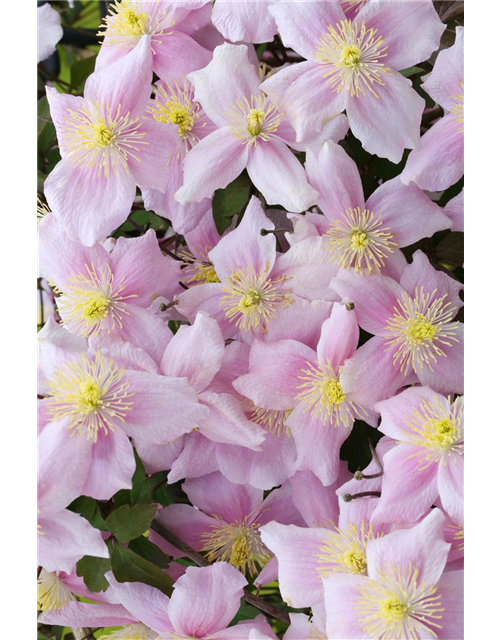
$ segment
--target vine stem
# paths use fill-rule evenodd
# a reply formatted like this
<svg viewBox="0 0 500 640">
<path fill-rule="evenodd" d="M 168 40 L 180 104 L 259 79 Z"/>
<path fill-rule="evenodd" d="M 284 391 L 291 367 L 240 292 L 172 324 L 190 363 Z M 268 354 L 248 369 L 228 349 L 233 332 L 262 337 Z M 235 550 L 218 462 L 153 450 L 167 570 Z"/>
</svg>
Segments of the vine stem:
<svg viewBox="0 0 500 640">
<path fill-rule="evenodd" d="M 191 547 L 172 532 L 166 528 L 156 520 L 153 520 L 151 527 L 155 532 L 185 554 L 189 558 L 200 567 L 207 567 L 213 565 L 205 557 Z M 249 589 L 245 588 L 243 597 L 246 602 L 268 615 L 287 624 L 290 624 L 290 617 L 286 612 L 270 604 L 253 594 Z"/>
</svg>

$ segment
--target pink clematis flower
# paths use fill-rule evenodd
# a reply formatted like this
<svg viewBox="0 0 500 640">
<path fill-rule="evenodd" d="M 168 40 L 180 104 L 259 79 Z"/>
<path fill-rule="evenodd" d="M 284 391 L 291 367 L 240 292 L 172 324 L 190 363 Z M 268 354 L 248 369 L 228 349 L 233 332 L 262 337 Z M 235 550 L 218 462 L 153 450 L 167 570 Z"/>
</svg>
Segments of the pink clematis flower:
<svg viewBox="0 0 500 640">
<path fill-rule="evenodd" d="M 96 62 L 96 68 L 100 69 L 120 59 L 136 48 L 141 42 L 144 35 L 149 35 L 153 62 L 153 70 L 161 78 L 169 77 L 174 82 L 179 80 L 189 72 L 207 65 L 211 58 L 211 53 L 195 41 L 190 34 L 192 30 L 190 23 L 194 17 L 196 22 L 197 9 L 202 9 L 209 0 L 175 1 L 124 0 L 110 4 L 109 12 L 104 21 L 100 35 L 104 37 Z"/>
<path fill-rule="evenodd" d="M 327 141 L 318 154 L 307 153 L 306 170 L 309 181 L 320 194 L 318 204 L 324 215 L 323 220 L 313 214 L 308 233 L 302 232 L 301 238 L 321 234 L 326 242 L 332 258 L 341 268 L 350 269 L 365 274 L 382 272 L 399 280 L 407 261 L 399 248 L 408 246 L 423 238 L 450 227 L 450 219 L 416 185 L 406 186 L 397 178 L 387 181 L 374 192 L 365 203 L 362 184 L 356 164 L 339 145 Z M 307 224 L 307 220 L 299 220 L 299 225 Z"/>
<path fill-rule="evenodd" d="M 381 413 L 382 420 L 379 430 L 397 441 L 397 445 L 383 457 L 382 493 L 372 518 L 378 522 L 416 522 L 434 504 L 439 496 L 444 509 L 457 521 L 463 521 L 464 483 L 464 446 L 463 397 L 459 398 L 453 402 L 426 386 L 409 388 L 391 399 L 377 403 L 374 408 Z"/>
<path fill-rule="evenodd" d="M 302 524 L 303 520 L 292 501 L 292 493 L 290 485 L 286 483 L 281 488 L 273 490 L 264 500 L 263 491 L 247 485 L 237 485 L 230 482 L 218 471 L 200 478 L 190 479 L 183 482 L 183 489 L 187 494 L 192 505 L 174 504 L 165 507 L 158 515 L 159 521 L 195 549 L 207 552 L 207 558 L 211 561 L 227 562 L 245 574 L 247 570 L 254 576 L 258 573 L 259 567 L 265 565 L 270 558 L 270 553 L 261 540 L 260 528 L 267 523 L 275 521 L 287 524 L 293 523 Z M 183 555 L 151 531 L 151 540 L 176 558 Z"/>
<path fill-rule="evenodd" d="M 57 299 L 58 311 L 65 326 L 74 334 L 86 338 L 97 335 L 100 331 L 118 336 L 124 340 L 142 348 L 158 363 L 172 334 L 163 321 L 148 309 L 155 297 L 164 296 L 171 301 L 179 290 L 180 268 L 177 262 L 162 254 L 153 230 L 138 238 L 129 239 L 119 238 L 110 253 L 99 243 L 90 248 L 77 241 L 70 240 L 54 217 L 50 216 L 39 228 L 39 264 L 40 274 L 49 279 L 61 294 Z"/>
<path fill-rule="evenodd" d="M 431 2 L 375 2 L 367 2 L 352 20 L 347 19 L 339 2 L 276 2 L 268 8 L 276 20 L 281 37 L 285 45 L 296 51 L 307 60 L 283 69 L 264 82 L 262 88 L 276 104 L 283 108 L 297 134 L 297 142 L 307 142 L 315 136 L 327 122 L 345 110 L 353 133 L 367 151 L 398 163 L 405 148 L 416 148 L 420 137 L 420 124 L 425 102 L 412 88 L 410 81 L 402 76 L 399 71 L 426 59 L 438 48 L 445 25 L 441 23 Z"/>
<path fill-rule="evenodd" d="M 201 141 L 189 152 L 184 162 L 184 184 L 176 194 L 176 199 L 182 204 L 199 201 L 212 195 L 216 189 L 224 188 L 246 168 L 251 180 L 269 204 L 280 204 L 290 211 L 301 212 L 313 205 L 317 198 L 317 193 L 307 182 L 305 173 L 299 161 L 283 140 L 289 136 L 289 127 L 283 120 L 284 114 L 262 93 L 258 74 L 248 57 L 248 48 L 244 45 L 223 44 L 215 49 L 213 59 L 207 67 L 188 75 L 188 80 L 195 86 L 195 98 L 202 106 L 206 114 L 219 128 Z"/>
<path fill-rule="evenodd" d="M 332 291 L 328 292 L 328 285 L 336 270 L 319 238 L 311 238 L 281 255 L 276 256 L 276 242 L 272 232 L 275 226 L 264 213 L 258 199 L 252 197 L 241 222 L 236 229 L 224 236 L 208 254 L 209 264 L 213 265 L 214 271 L 209 270 L 210 280 L 192 287 L 180 295 L 177 310 L 191 321 L 199 310 L 204 310 L 217 320 L 225 338 L 231 338 L 239 334 L 249 340 L 254 336 L 262 336 L 273 318 L 278 318 L 299 297 L 310 300 L 335 298 Z"/>
<path fill-rule="evenodd" d="M 359 332 L 355 312 L 336 302 L 330 317 L 322 325 L 321 336 L 315 350 L 295 340 L 285 339 L 270 343 L 254 341 L 250 354 L 250 372 L 235 380 L 234 387 L 241 394 L 251 399 L 257 407 L 274 411 L 278 410 L 290 412 L 285 423 L 290 430 L 297 449 L 296 470 L 311 470 L 326 487 L 336 480 L 339 470 L 339 449 L 351 432 L 354 420 L 358 418 L 377 425 L 375 414 L 369 413 L 345 390 L 343 379 L 344 362 L 355 353 L 359 337 Z"/>
<path fill-rule="evenodd" d="M 38 34 L 38 39 L 37 62 L 43 61 L 55 52 L 57 43 L 61 40 L 63 33 L 60 16 L 58 11 L 54 10 L 50 4 L 47 3 L 37 8 Z"/>
<path fill-rule="evenodd" d="M 60 220 L 70 237 L 81 240 L 85 245 L 91 245 L 104 238 L 125 221 L 130 211 L 137 187 L 165 190 L 165 171 L 168 155 L 164 128 L 157 122 L 144 116 L 151 94 L 152 67 L 150 45 L 150 35 L 145 35 L 131 53 L 113 64 L 93 73 L 86 81 L 83 98 L 61 93 L 47 86 L 47 95 L 61 153 L 62 159 L 47 178 L 44 187 L 46 197 L 53 214 Z"/>
<path fill-rule="evenodd" d="M 195 393 L 185 378 L 171 378 L 148 371 L 140 371 L 137 364 L 127 370 L 99 351 L 93 353 L 82 349 L 65 329 L 49 322 L 39 333 L 41 344 L 39 357 L 41 370 L 39 394 L 46 396 L 40 402 L 40 431 L 53 449 L 52 460 L 63 460 L 70 455 L 74 458 L 70 466 L 78 464 L 81 472 L 78 476 L 79 490 L 74 497 L 83 494 L 99 499 L 108 499 L 120 489 L 129 489 L 136 464 L 129 436 L 150 443 L 162 443 L 170 441 L 191 430 L 209 413 L 208 409 L 198 403 Z M 138 350 L 132 353 L 125 346 L 123 350 L 133 361 Z M 153 371 L 156 366 L 148 356 Z"/>
<path fill-rule="evenodd" d="M 425 90 L 445 111 L 445 115 L 439 120 L 423 135 L 417 148 L 411 152 L 400 178 L 406 184 L 413 182 L 422 188 L 431 191 L 438 191 L 446 189 L 460 179 L 464 172 L 464 28 L 457 27 L 455 45 L 439 53 L 432 71 L 421 85 Z"/>
<path fill-rule="evenodd" d="M 435 508 L 425 519 L 413 528 L 395 531 L 380 538 L 370 540 L 367 545 L 367 575 L 355 575 L 344 573 L 333 573 L 324 579 L 327 637 L 332 640 L 396 638 L 414 638 L 420 640 L 431 638 L 452 640 L 463 637 L 463 571 L 452 571 L 443 573 L 450 547 L 443 537 L 444 514 Z"/>
<path fill-rule="evenodd" d="M 164 191 L 156 189 L 144 189 L 143 193 L 145 208 L 155 211 L 159 215 L 170 219 L 173 227 L 177 232 L 183 234 L 188 231 L 194 229 L 210 206 L 210 200 L 206 197 L 203 201 L 181 205 L 173 196 L 183 183 L 183 162 L 188 152 L 201 140 L 218 128 L 207 116 L 199 103 L 194 100 L 194 87 L 184 78 L 175 82 L 158 81 L 155 98 L 148 107 L 148 117 L 161 124 L 165 130 L 168 158 L 165 168 L 166 184 Z"/>
<path fill-rule="evenodd" d="M 243 0 L 217 0 L 212 10 L 212 21 L 214 25 L 226 39 L 232 42 L 240 42 L 263 43 L 272 41 L 278 30 L 274 17 L 269 13 L 268 8 L 276 0 L 257 0 L 250 2 Z"/>
<path fill-rule="evenodd" d="M 331 285 L 343 299 L 355 303 L 356 315 L 361 328 L 375 336 L 361 346 L 343 367 L 343 385 L 346 393 L 350 394 L 354 401 L 371 408 L 376 402 L 392 397 L 402 386 L 418 382 L 430 386 L 439 393 L 463 393 L 463 324 L 453 320 L 462 304 L 459 295 L 463 285 L 442 272 L 434 270 L 424 253 L 418 251 L 413 254 L 413 262 L 404 268 L 400 284 L 386 276 L 373 274 L 368 278 L 349 271 L 339 271 Z"/>
<path fill-rule="evenodd" d="M 387 527 L 372 524 L 370 520 L 371 515 L 369 511 L 352 511 L 346 516 L 342 517 L 339 510 L 338 487 L 348 475 L 346 464 L 342 471 L 342 477 L 332 486 L 324 488 L 312 472 L 299 472 L 290 481 L 293 488 L 294 503 L 302 514 L 309 528 L 279 524 L 275 522 L 265 525 L 261 530 L 261 538 L 276 556 L 278 561 L 278 575 L 281 593 L 284 599 L 290 606 L 298 608 L 322 603 L 324 596 L 322 579 L 334 572 L 344 572 L 352 574 L 365 575 L 367 570 L 366 553 L 367 543 L 372 539 L 384 535 L 387 531 Z"/>
<path fill-rule="evenodd" d="M 38 564 L 48 571 L 63 571 L 69 574 L 78 560 L 85 555 L 105 558 L 109 557 L 108 549 L 101 536 L 100 531 L 92 527 L 89 522 L 82 517 L 65 508 L 80 495 L 87 471 L 85 462 L 79 455 L 78 438 L 69 438 L 64 449 L 60 449 L 48 430 L 44 430 L 38 438 Z"/>
</svg>

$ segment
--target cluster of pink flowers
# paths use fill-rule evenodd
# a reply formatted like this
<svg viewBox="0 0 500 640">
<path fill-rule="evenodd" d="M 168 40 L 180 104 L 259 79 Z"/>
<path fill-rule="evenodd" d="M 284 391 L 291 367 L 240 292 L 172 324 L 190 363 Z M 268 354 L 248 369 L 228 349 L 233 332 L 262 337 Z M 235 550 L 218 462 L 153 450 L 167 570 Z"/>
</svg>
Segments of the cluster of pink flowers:
<svg viewBox="0 0 500 640">
<path fill-rule="evenodd" d="M 61 158 L 44 182 L 45 210 L 39 222 L 39 275 L 46 308 L 39 333 L 39 396 L 38 607 L 42 624 L 113 629 L 100 638 L 129 640 L 275 638 L 277 630 L 263 614 L 233 623 L 245 591 L 277 581 L 283 606 L 294 608 L 283 639 L 463 639 L 464 462 L 462 285 L 451 270 L 436 265 L 424 241 L 440 233 L 463 231 L 463 190 L 441 207 L 437 200 L 463 176 L 463 27 L 456 26 L 453 46 L 439 46 L 445 29 L 431 1 L 353 1 L 215 0 L 157 1 L 123 0 L 112 4 L 101 28 L 102 46 L 81 96 L 45 88 Z M 122 580 L 113 561 L 104 574 L 106 590 L 93 591 L 76 564 L 86 555 L 106 561 L 120 540 L 70 505 L 82 495 L 94 500 L 103 515 L 117 507 L 116 493 L 133 489 L 138 459 L 148 475 L 177 487 L 169 504 L 160 505 L 154 520 L 205 558 L 209 567 L 187 566 L 185 551 L 150 527 L 146 540 L 172 559 L 163 571 L 174 583 L 170 597 L 150 583 Z M 351 139 L 392 167 L 408 158 L 398 175 L 368 188 L 365 169 L 348 154 L 344 142 Z M 222 233 L 214 218 L 215 198 L 243 173 L 250 186 L 247 199 Z M 116 232 L 139 207 L 169 221 L 168 231 Z M 372 458 L 365 470 L 349 470 L 343 444 L 366 449 L 365 437 L 353 437 L 359 423 L 369 435 Z M 62 35 L 55 15 L 44 5 L 50 24 L 40 55 L 47 58 Z M 433 65 L 418 91 L 404 70 L 425 63 Z M 284 52 L 279 67 L 258 45 L 275 41 Z M 425 133 L 420 128 L 427 101 L 433 103 L 432 124 Z"/>
</svg>

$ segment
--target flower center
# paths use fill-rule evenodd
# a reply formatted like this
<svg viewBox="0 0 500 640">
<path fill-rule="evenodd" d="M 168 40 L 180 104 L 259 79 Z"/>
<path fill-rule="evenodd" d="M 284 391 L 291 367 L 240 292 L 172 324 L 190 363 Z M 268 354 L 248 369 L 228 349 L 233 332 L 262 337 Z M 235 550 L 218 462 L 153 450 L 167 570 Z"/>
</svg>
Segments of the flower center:
<svg viewBox="0 0 500 640">
<path fill-rule="evenodd" d="M 451 322 L 456 312 L 456 307 L 450 307 L 451 303 L 446 301 L 447 294 L 440 298 L 436 298 L 437 289 L 430 293 L 425 293 L 422 285 L 419 291 L 416 286 L 413 299 L 405 292 L 402 300 L 398 300 L 398 307 L 394 307 L 395 315 L 388 321 L 386 339 L 387 348 L 396 347 L 393 357 L 393 362 L 406 376 L 411 368 L 418 374 L 428 367 L 433 372 L 433 365 L 439 357 L 447 357 L 441 347 L 446 346 L 450 347 L 459 340 L 455 336 L 459 322 Z"/>
<path fill-rule="evenodd" d="M 147 14 L 144 12 L 137 13 L 132 7 L 127 6 L 122 10 L 123 28 L 129 35 L 140 36 L 146 33 L 145 28 L 147 20 Z"/>
<path fill-rule="evenodd" d="M 289 290 L 282 290 L 282 284 L 286 279 L 286 275 L 274 280 L 266 278 L 268 267 L 257 274 L 252 266 L 245 270 L 241 269 L 229 274 L 223 283 L 223 290 L 226 294 L 221 299 L 221 304 L 226 310 L 226 315 L 230 321 L 236 321 L 236 327 L 248 330 L 260 328 L 264 331 L 269 320 L 276 317 L 276 310 L 279 305 L 284 306 L 290 305 L 294 300 L 287 294 Z"/>
<path fill-rule="evenodd" d="M 243 144 L 252 145 L 256 145 L 258 140 L 268 141 L 274 132 L 276 132 L 284 115 L 276 106 L 272 105 L 268 97 L 262 93 L 258 96 L 251 95 L 250 102 L 246 97 L 241 101 L 237 101 L 235 105 L 227 112 L 228 121 L 227 123 L 234 137 L 242 140 Z"/>
<path fill-rule="evenodd" d="M 430 402 L 424 401 L 419 406 L 415 408 L 405 422 L 407 429 L 410 433 L 409 443 L 425 451 L 418 453 L 423 463 L 422 469 L 426 469 L 431 463 L 441 461 L 446 464 L 451 455 L 463 455 L 464 448 L 463 407 L 463 400 L 459 399 L 452 404 L 450 397 L 448 400 L 440 399 L 436 394 Z"/>
<path fill-rule="evenodd" d="M 71 591 L 61 579 L 54 573 L 49 572 L 42 568 L 40 575 L 37 581 L 37 609 L 43 612 L 62 609 L 68 602 L 76 600 L 76 598 Z"/>
<path fill-rule="evenodd" d="M 308 368 L 302 369 L 303 376 L 297 376 L 305 382 L 297 386 L 297 390 L 303 389 L 296 395 L 296 399 L 303 403 L 309 410 L 312 417 L 320 417 L 323 424 L 329 423 L 338 426 L 342 423 L 346 427 L 350 426 L 355 417 L 366 413 L 354 403 L 347 399 L 340 383 L 338 375 L 329 363 L 314 363 L 307 362 Z"/>
<path fill-rule="evenodd" d="M 142 145 L 149 145 L 147 141 L 143 140 L 146 134 L 140 130 L 142 123 L 142 118 L 131 119 L 129 112 L 122 114 L 121 104 L 112 112 L 110 105 L 102 105 L 98 102 L 86 102 L 79 110 L 68 109 L 62 128 L 61 147 L 65 149 L 71 162 L 77 167 L 88 169 L 98 168 L 97 176 L 109 177 L 111 171 L 115 174 L 119 166 L 129 172 L 128 166 L 129 158 L 140 160 L 136 153 L 140 151 Z"/>
<path fill-rule="evenodd" d="M 356 574 L 365 575 L 367 571 L 366 546 L 369 540 L 384 534 L 374 535 L 372 525 L 366 525 L 363 519 L 360 526 L 350 522 L 346 530 L 342 530 L 335 526 L 332 531 L 325 531 L 325 538 L 318 554 L 319 562 L 317 570 L 321 577 L 326 577 L 333 572 L 346 572 Z"/>
<path fill-rule="evenodd" d="M 436 629 L 443 628 L 439 623 L 445 610 L 441 605 L 441 596 L 436 594 L 437 590 L 435 586 L 427 584 L 420 579 L 419 572 L 410 562 L 406 568 L 387 562 L 383 571 L 378 571 L 376 579 L 365 580 L 358 588 L 358 597 L 354 606 L 362 629 L 369 637 L 384 640 L 395 638 L 437 638 Z"/>
<path fill-rule="evenodd" d="M 202 551 L 208 551 L 207 560 L 212 561 L 224 561 L 228 562 L 244 574 L 249 570 L 252 575 L 256 575 L 259 571 L 258 565 L 263 566 L 268 561 L 269 556 L 262 543 L 257 523 L 248 524 L 248 517 L 241 523 L 226 523 L 221 517 L 214 514 L 220 524 L 213 526 L 211 531 L 202 534 L 202 538 L 206 540 Z"/>
<path fill-rule="evenodd" d="M 49 382 L 50 393 L 48 410 L 53 420 L 69 418 L 69 429 L 74 429 L 77 434 L 87 430 L 87 438 L 97 441 L 100 430 L 106 434 L 125 422 L 125 417 L 132 407 L 130 399 L 134 394 L 129 391 L 130 383 L 122 380 L 124 370 L 114 366 L 112 360 L 104 357 L 99 351 L 91 361 L 88 356 L 80 354 L 78 359 L 57 368 Z"/>
<path fill-rule="evenodd" d="M 353 268 L 358 272 L 378 273 L 385 264 L 385 260 L 398 246 L 388 226 L 383 228 L 383 222 L 380 216 L 376 217 L 374 213 L 367 209 L 362 210 L 358 207 L 346 209 L 343 219 L 334 220 L 326 234 L 328 246 L 332 255 L 332 259 L 338 262 L 339 266 L 344 269 Z"/>
<path fill-rule="evenodd" d="M 378 30 L 373 28 L 367 29 L 364 22 L 360 24 L 349 20 L 342 20 L 335 27 L 329 24 L 327 32 L 322 35 L 317 43 L 315 57 L 318 64 L 322 65 L 325 69 L 323 76 L 331 86 L 333 90 L 339 92 L 345 89 L 353 97 L 365 96 L 367 91 L 379 98 L 373 86 L 385 84 L 382 79 L 382 74 L 390 72 L 389 68 L 380 61 L 387 56 L 387 47 L 383 38 L 377 34 Z"/>
<path fill-rule="evenodd" d="M 128 315 L 126 300 L 138 297 L 134 294 L 121 295 L 125 288 L 123 277 L 117 284 L 114 280 L 114 276 L 108 264 L 97 270 L 92 263 L 91 267 L 85 265 L 86 273 L 74 274 L 69 280 L 67 285 L 58 300 L 58 308 L 64 324 L 68 326 L 71 332 L 84 337 L 96 334 L 103 328 L 107 328 L 108 332 L 114 331 L 116 326 L 122 328 L 123 315 Z"/>
</svg>

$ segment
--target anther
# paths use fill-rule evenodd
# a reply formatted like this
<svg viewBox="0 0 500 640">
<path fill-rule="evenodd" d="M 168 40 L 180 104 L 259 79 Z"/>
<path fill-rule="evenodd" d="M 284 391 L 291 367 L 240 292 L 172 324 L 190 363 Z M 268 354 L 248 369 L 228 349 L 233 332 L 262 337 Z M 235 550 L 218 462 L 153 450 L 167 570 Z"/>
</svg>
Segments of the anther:
<svg viewBox="0 0 500 640">
<path fill-rule="evenodd" d="M 177 305 L 179 301 L 177 300 L 175 300 L 167 304 L 163 303 L 162 302 L 159 306 L 159 310 L 162 312 L 163 312 Z"/>
<path fill-rule="evenodd" d="M 347 311 L 351 311 L 355 309 L 355 304 L 351 302 L 349 302 L 345 304 L 345 307 Z"/>
</svg>

